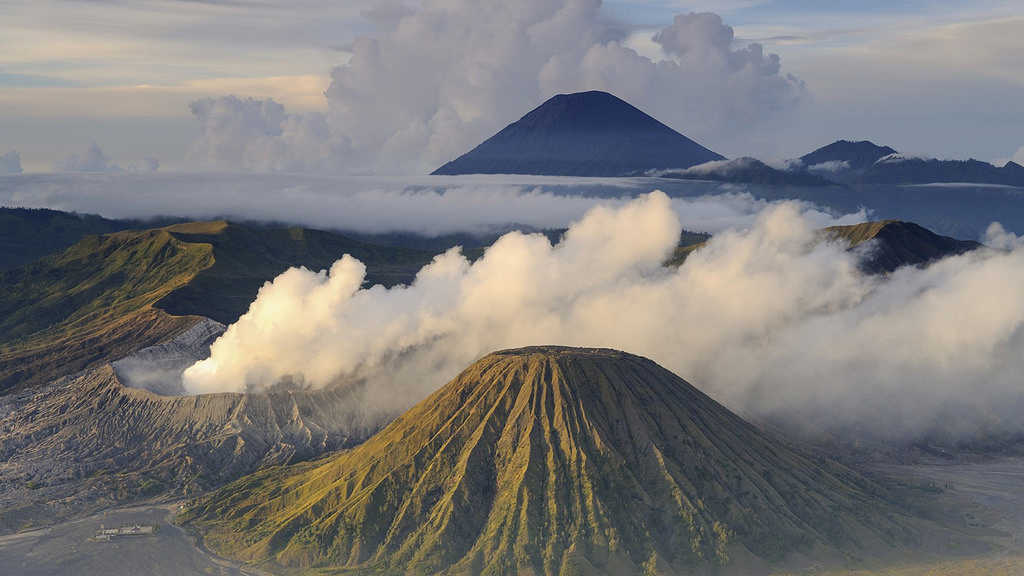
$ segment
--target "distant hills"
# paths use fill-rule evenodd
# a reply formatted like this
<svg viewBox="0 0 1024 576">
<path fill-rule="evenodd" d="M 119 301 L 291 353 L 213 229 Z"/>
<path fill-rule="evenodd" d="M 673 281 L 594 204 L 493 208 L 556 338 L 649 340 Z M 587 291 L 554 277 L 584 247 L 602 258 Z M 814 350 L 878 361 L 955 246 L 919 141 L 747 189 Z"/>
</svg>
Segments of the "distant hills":
<svg viewBox="0 0 1024 576">
<path fill-rule="evenodd" d="M 895 220 L 866 222 L 854 225 L 828 227 L 820 231 L 824 239 L 847 243 L 849 249 L 863 252 L 860 262 L 861 270 L 874 274 L 891 272 L 903 266 L 919 266 L 949 256 L 961 254 L 982 247 L 980 243 L 962 240 L 940 235 L 914 223 Z M 681 265 L 690 254 L 704 246 L 708 238 L 694 238 L 689 242 L 681 242 L 667 264 L 676 266 Z"/>
<path fill-rule="evenodd" d="M 0 208 L 0 271 L 32 262 L 50 253 L 63 249 L 89 234 L 105 234 L 139 226 L 137 221 L 107 219 L 96 215 L 87 215 L 44 209 Z"/>
<path fill-rule="evenodd" d="M 362 574 L 450 574 L 623 575 L 705 573 L 733 563 L 775 562 L 797 552 L 833 557 L 846 549 L 862 554 L 907 544 L 918 537 L 908 516 L 888 500 L 885 488 L 832 461 L 804 453 L 761 432 L 651 360 L 612 350 L 533 347 L 489 354 L 363 444 L 322 461 L 256 472 L 210 495 L 184 513 L 184 522 L 202 533 L 204 543 L 220 553 L 246 562 L 316 572 L 339 570 Z"/>
<path fill-rule="evenodd" d="M 555 96 L 465 154 L 437 169 L 435 175 L 482 174 L 525 174 L 579 176 L 621 176 L 642 175 L 655 170 L 683 169 L 724 157 L 687 138 L 626 102 L 607 92 L 591 91 Z"/>
<path fill-rule="evenodd" d="M 795 170 L 816 174 L 830 181 L 850 185 L 888 184 L 897 185 L 943 183 L 968 183 L 1016 186 L 1024 186 L 1024 167 L 1011 161 L 1001 168 L 980 160 L 944 160 L 906 156 L 887 146 L 879 146 L 869 141 L 853 141 L 840 140 L 802 156 Z"/>
<path fill-rule="evenodd" d="M 682 135 L 628 103 L 607 92 L 591 91 L 556 95 L 465 154 L 435 170 L 434 175 L 491 174 L 521 174 L 595 177 L 654 176 L 693 180 L 705 180 L 787 187 L 817 187 L 880 184 L 898 185 L 940 183 L 969 183 L 1024 186 L 1024 167 L 1012 162 L 1003 167 L 976 160 L 937 160 L 902 156 L 893 148 L 866 141 L 840 140 L 824 146 L 782 166 L 774 166 L 748 156 L 729 160 Z"/>
<path fill-rule="evenodd" d="M 812 170 L 817 169 L 827 171 L 831 169 L 845 169 L 862 170 L 870 167 L 881 158 L 898 153 L 895 149 L 885 146 L 879 146 L 869 141 L 853 141 L 839 140 L 816 150 L 801 157 L 800 160 L 803 166 Z"/>
<path fill-rule="evenodd" d="M 864 248 L 870 243 L 869 248 L 861 262 L 862 269 L 873 273 L 890 272 L 900 267 L 922 265 L 949 256 L 961 254 L 982 247 L 978 242 L 961 240 L 936 234 L 915 223 L 892 220 L 885 220 L 846 226 L 827 227 L 823 232 L 829 238 L 848 242 L 851 249 Z"/>
</svg>

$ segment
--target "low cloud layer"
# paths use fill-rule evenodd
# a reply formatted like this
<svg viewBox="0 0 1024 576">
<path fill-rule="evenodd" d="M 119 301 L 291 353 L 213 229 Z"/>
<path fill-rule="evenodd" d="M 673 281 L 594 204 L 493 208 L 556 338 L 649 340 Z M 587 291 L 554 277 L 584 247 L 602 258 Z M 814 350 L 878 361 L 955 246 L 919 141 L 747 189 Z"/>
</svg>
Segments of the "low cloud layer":
<svg viewBox="0 0 1024 576">
<path fill-rule="evenodd" d="M 481 355 L 496 349 L 541 344 L 613 347 L 649 356 L 742 413 L 779 419 L 791 426 L 840 431 L 858 427 L 879 435 L 914 436 L 937 430 L 967 436 L 982 430 L 1020 430 L 1018 376 L 1024 368 L 1024 248 L 1016 237 L 993 227 L 992 240 L 1008 251 L 985 250 L 943 260 L 924 269 L 903 269 L 885 278 L 863 275 L 858 268 L 858 255 L 839 245 L 820 242 L 816 222 L 793 203 L 766 207 L 747 230 L 720 233 L 676 270 L 660 265 L 676 243 L 681 225 L 670 198 L 657 192 L 623 205 L 594 207 L 554 246 L 542 235 L 507 234 L 472 264 L 455 249 L 439 257 L 408 287 L 362 289 L 364 265 L 347 256 L 325 271 L 289 270 L 262 289 L 249 311 L 213 345 L 212 356 L 185 372 L 185 387 L 194 392 L 265 389 L 284 381 L 305 386 L 364 385 L 367 416 L 389 417 L 423 397 Z"/>
<path fill-rule="evenodd" d="M 301 176 L 297 175 L 141 175 L 124 173 L 104 174 L 29 175 L 0 182 L 0 205 L 64 210 L 98 214 L 114 218 L 147 218 L 167 215 L 199 220 L 221 218 L 292 223 L 322 229 L 364 232 L 411 232 L 432 235 L 456 232 L 488 232 L 514 225 L 536 228 L 563 228 L 600 202 L 618 206 L 628 201 L 627 197 L 651 190 L 650 179 L 601 179 L 513 176 L 386 178 Z M 666 182 L 691 197 L 672 200 L 683 226 L 692 231 L 715 232 L 733 227 L 747 227 L 769 203 L 752 197 L 744 188 L 726 184 L 678 181 Z M 836 223 L 836 216 L 806 205 L 809 214 L 821 225 Z M 842 221 L 863 220 L 866 214 L 858 213 Z"/>
<path fill-rule="evenodd" d="M 710 147 L 758 128 L 763 122 L 791 111 L 805 95 L 801 81 L 782 72 L 779 57 L 765 52 L 759 44 L 736 44 L 733 31 L 718 15 L 708 13 L 680 15 L 651 38 L 664 55 L 657 61 L 628 48 L 621 28 L 600 15 L 601 0 L 524 0 L 512 3 L 495 0 L 429 0 L 417 8 L 367 13 L 379 32 L 373 37 L 361 37 L 350 45 L 351 61 L 334 69 L 326 93 L 327 113 L 292 114 L 275 101 L 227 97 L 197 101 L 191 107 L 202 133 L 191 154 L 198 165 L 216 169 L 270 171 L 323 170 L 350 173 L 426 173 L 466 151 L 556 93 L 596 89 L 610 91 Z"/>
</svg>

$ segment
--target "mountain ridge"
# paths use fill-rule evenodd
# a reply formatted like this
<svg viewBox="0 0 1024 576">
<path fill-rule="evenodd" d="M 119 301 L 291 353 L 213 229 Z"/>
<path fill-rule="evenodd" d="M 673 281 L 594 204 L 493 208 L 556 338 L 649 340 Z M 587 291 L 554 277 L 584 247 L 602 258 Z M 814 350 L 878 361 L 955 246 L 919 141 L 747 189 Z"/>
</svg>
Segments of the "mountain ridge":
<svg viewBox="0 0 1024 576">
<path fill-rule="evenodd" d="M 411 280 L 417 272 L 434 254 L 405 248 L 372 246 L 341 235 L 298 227 L 256 227 L 222 221 L 193 222 L 142 230 L 125 230 L 103 235 L 88 235 L 64 250 L 27 265 L 0 272 L 0 391 L 17 386 L 36 384 L 114 360 L 173 337 L 207 316 L 226 324 L 234 321 L 249 308 L 260 286 L 293 265 L 325 270 L 346 252 L 357 256 L 368 266 L 367 281 L 390 285 Z"/>
</svg>

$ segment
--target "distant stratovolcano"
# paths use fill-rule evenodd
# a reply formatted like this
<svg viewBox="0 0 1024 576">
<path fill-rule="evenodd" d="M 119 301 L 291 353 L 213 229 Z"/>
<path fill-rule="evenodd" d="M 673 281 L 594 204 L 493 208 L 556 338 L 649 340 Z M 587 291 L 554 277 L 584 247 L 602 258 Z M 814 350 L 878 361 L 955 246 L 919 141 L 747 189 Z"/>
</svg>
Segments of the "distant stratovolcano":
<svg viewBox="0 0 1024 576">
<path fill-rule="evenodd" d="M 483 174 L 520 174 L 586 176 L 622 176 L 641 175 L 654 170 L 683 169 L 714 160 L 723 160 L 722 156 L 698 144 L 621 99 L 607 92 L 590 91 L 556 95 L 467 153 L 437 169 L 434 175 Z"/>
</svg>

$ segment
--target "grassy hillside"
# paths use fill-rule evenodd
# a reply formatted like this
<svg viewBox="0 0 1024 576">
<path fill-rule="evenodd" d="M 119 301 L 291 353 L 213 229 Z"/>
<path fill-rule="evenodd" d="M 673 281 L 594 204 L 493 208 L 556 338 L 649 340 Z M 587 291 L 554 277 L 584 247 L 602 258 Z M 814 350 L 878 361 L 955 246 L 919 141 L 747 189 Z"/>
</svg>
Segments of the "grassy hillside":
<svg viewBox="0 0 1024 576">
<path fill-rule="evenodd" d="M 188 282 L 201 270 L 214 264 L 214 256 L 210 245 L 184 243 L 173 237 L 167 230 L 157 229 L 140 232 L 120 232 L 103 236 L 89 236 L 63 252 L 24 267 L 0 273 L 0 391 L 19 384 L 28 384 L 71 373 L 157 342 L 191 325 L 195 318 L 173 317 L 152 308 L 152 304 Z"/>
<path fill-rule="evenodd" d="M 824 232 L 829 238 L 848 242 L 852 249 L 870 241 L 874 242 L 861 265 L 866 271 L 874 273 L 890 272 L 902 266 L 924 264 L 947 256 L 959 254 L 973 250 L 981 246 L 978 242 L 961 240 L 936 234 L 925 228 L 914 223 L 892 220 L 885 220 L 846 226 L 827 227 Z"/>
<path fill-rule="evenodd" d="M 362 445 L 323 461 L 265 470 L 234 482 L 189 509 L 181 519 L 202 532 L 206 544 L 229 557 L 316 573 L 608 575 L 679 574 L 759 560 L 777 562 L 793 552 L 839 554 L 896 546 L 915 541 L 916 535 L 880 486 L 827 459 L 805 455 L 767 436 L 668 371 L 645 359 L 614 351 L 545 347 L 499 352 L 487 356 Z"/>
<path fill-rule="evenodd" d="M 260 227 L 218 221 L 214 222 L 180 224 L 165 229 L 176 239 L 187 244 L 205 244 L 211 246 L 215 257 L 212 265 L 201 270 L 193 280 L 162 298 L 157 304 L 158 308 L 175 315 L 194 314 L 205 316 L 226 324 L 233 322 L 247 310 L 263 283 L 293 266 L 304 266 L 312 270 L 327 269 L 343 254 L 350 254 L 367 265 L 367 283 L 390 285 L 411 282 L 416 272 L 432 258 L 433 253 L 409 248 L 377 246 L 349 238 L 343 235 L 298 227 Z"/>
<path fill-rule="evenodd" d="M 87 237 L 63 251 L 21 268 L 0 272 L 0 391 L 61 376 L 120 357 L 163 340 L 183 330 L 196 321 L 195 315 L 208 316 L 227 324 L 244 312 L 262 284 L 292 265 L 322 269 L 347 252 L 367 263 L 371 280 L 387 283 L 410 280 L 420 266 L 430 260 L 431 254 L 408 249 L 374 247 L 334 234 L 297 228 L 253 227 L 221 222 L 179 224 L 161 228 Z"/>
<path fill-rule="evenodd" d="M 82 214 L 43 209 L 9 208 L 0 207 L 0 270 L 12 269 L 36 261 L 44 256 L 58 252 L 70 246 L 88 235 L 105 234 L 135 228 L 149 228 L 172 222 L 155 222 L 147 224 L 138 220 L 113 220 L 90 214 Z"/>
<path fill-rule="evenodd" d="M 920 265 L 948 256 L 959 254 L 978 248 L 982 244 L 939 235 L 917 224 L 894 220 L 886 220 L 861 223 L 855 225 L 828 227 L 821 231 L 823 237 L 829 240 L 845 242 L 852 249 L 865 248 L 867 243 L 872 242 L 860 265 L 867 273 L 881 273 L 890 272 L 900 267 Z M 688 255 L 702 247 L 708 238 L 694 238 L 692 242 L 686 243 L 684 239 L 668 261 L 668 265 L 679 266 L 684 262 Z"/>
</svg>

